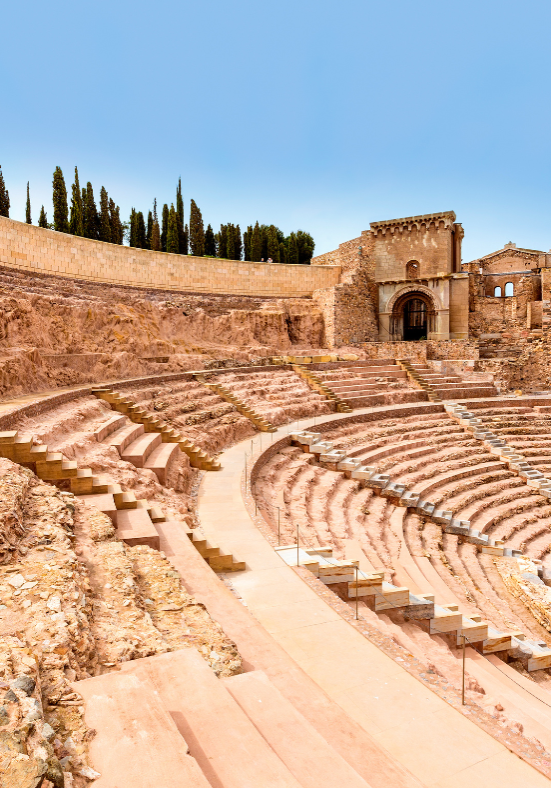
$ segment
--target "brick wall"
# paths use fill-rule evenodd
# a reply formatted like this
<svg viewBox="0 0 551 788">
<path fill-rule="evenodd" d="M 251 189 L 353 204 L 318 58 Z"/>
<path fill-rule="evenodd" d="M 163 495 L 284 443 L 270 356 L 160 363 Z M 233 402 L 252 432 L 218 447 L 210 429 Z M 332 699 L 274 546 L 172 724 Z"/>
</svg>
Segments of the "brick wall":
<svg viewBox="0 0 551 788">
<path fill-rule="evenodd" d="M 202 258 L 141 250 L 68 235 L 0 217 L 0 263 L 16 269 L 90 281 L 178 291 L 285 297 L 311 296 L 313 292 L 332 287 L 338 283 L 340 270 L 338 266 L 308 266 L 272 264 Z"/>
</svg>

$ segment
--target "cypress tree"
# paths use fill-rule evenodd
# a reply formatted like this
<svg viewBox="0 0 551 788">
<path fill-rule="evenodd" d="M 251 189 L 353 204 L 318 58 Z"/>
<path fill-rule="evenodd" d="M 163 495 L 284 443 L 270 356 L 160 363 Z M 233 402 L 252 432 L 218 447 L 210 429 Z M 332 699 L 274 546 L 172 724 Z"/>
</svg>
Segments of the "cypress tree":
<svg viewBox="0 0 551 788">
<path fill-rule="evenodd" d="M 111 242 L 120 245 L 123 241 L 123 228 L 120 219 L 120 210 L 118 206 L 116 206 L 113 200 L 109 198 L 109 218 Z"/>
<path fill-rule="evenodd" d="M 235 258 L 233 259 L 240 260 L 242 259 L 243 246 L 241 233 L 240 226 L 236 225 L 234 229 Z"/>
<path fill-rule="evenodd" d="M 31 213 L 31 206 L 30 197 L 29 182 L 27 182 L 27 188 L 26 211 L 26 223 L 28 224 L 32 224 Z"/>
<path fill-rule="evenodd" d="M 161 238 L 157 212 L 157 202 L 155 197 L 154 201 L 153 212 L 153 220 L 151 236 L 150 243 L 150 249 L 154 251 L 161 251 Z"/>
<path fill-rule="evenodd" d="M 47 219 L 47 215 L 45 211 L 44 207 L 42 204 L 41 211 L 39 217 L 38 226 L 43 228 L 47 228 L 49 227 Z"/>
<path fill-rule="evenodd" d="M 190 211 L 190 231 L 189 240 L 192 254 L 196 256 L 203 256 L 204 254 L 205 237 L 203 220 L 201 212 L 194 200 L 191 200 Z"/>
<path fill-rule="evenodd" d="M 9 218 L 9 212 L 10 204 L 9 193 L 6 188 L 4 179 L 2 171 L 0 165 L 0 216 L 3 216 Z"/>
<path fill-rule="evenodd" d="M 292 264 L 299 264 L 299 256 L 297 240 L 295 233 L 291 233 L 288 238 L 287 245 L 287 263 Z"/>
<path fill-rule="evenodd" d="M 274 263 L 280 263 L 279 254 L 279 244 L 276 227 L 272 225 L 267 228 L 267 255 L 265 259 L 268 260 L 270 257 Z"/>
<path fill-rule="evenodd" d="M 184 205 L 182 195 L 181 178 L 180 176 L 178 183 L 177 191 L 176 196 L 176 212 L 179 218 L 182 228 L 184 227 Z"/>
<path fill-rule="evenodd" d="M 92 184 L 88 181 L 85 193 L 85 197 L 83 206 L 84 224 L 84 233 L 85 237 L 98 240 L 99 236 L 99 218 L 95 201 Z"/>
<path fill-rule="evenodd" d="M 57 166 L 53 176 L 53 187 L 54 229 L 59 232 L 69 233 L 67 191 L 63 175 L 61 168 Z"/>
<path fill-rule="evenodd" d="M 284 265 L 287 261 L 286 256 L 286 248 L 284 242 L 280 241 L 279 244 L 279 262 Z"/>
<path fill-rule="evenodd" d="M 227 242 L 227 235 L 228 225 L 220 225 L 220 230 L 218 234 L 218 258 L 228 259 Z"/>
<path fill-rule="evenodd" d="M 136 248 L 146 249 L 146 231 L 144 217 L 143 212 L 139 211 L 136 215 Z"/>
<path fill-rule="evenodd" d="M 151 250 L 151 238 L 153 227 L 153 216 L 152 211 L 149 211 L 148 214 L 146 234 L 146 248 Z"/>
<path fill-rule="evenodd" d="M 260 227 L 258 221 L 257 221 L 251 234 L 250 251 L 250 260 L 254 262 L 260 261 L 262 256 L 262 232 Z"/>
<path fill-rule="evenodd" d="M 253 230 L 253 226 L 248 226 L 246 231 L 243 234 L 244 256 L 244 260 L 251 260 L 251 247 Z"/>
<path fill-rule="evenodd" d="M 72 194 L 70 218 L 69 231 L 72 235 L 83 237 L 84 233 L 83 208 L 81 190 L 79 183 L 78 169 L 75 165 L 75 180 L 72 186 Z"/>
<path fill-rule="evenodd" d="M 232 260 L 236 259 L 235 240 L 235 228 L 233 224 L 227 224 L 227 258 Z"/>
<path fill-rule="evenodd" d="M 162 251 L 167 251 L 167 238 L 168 226 L 169 212 L 168 205 L 164 203 L 162 212 L 161 235 Z"/>
<path fill-rule="evenodd" d="M 179 252 L 178 226 L 177 215 L 172 203 L 169 213 L 167 235 L 167 246 L 166 251 L 169 253 L 178 254 Z"/>
<path fill-rule="evenodd" d="M 268 257 L 268 228 L 265 224 L 261 226 L 262 246 L 261 259 L 266 261 Z"/>
<path fill-rule="evenodd" d="M 215 235 L 212 228 L 210 224 L 209 224 L 205 233 L 205 256 L 216 257 L 217 252 Z"/>
<path fill-rule="evenodd" d="M 99 240 L 106 242 L 112 242 L 111 224 L 109 206 L 109 201 L 108 194 L 105 188 L 102 185 L 100 192 L 100 203 Z"/>
<path fill-rule="evenodd" d="M 136 241 L 137 237 L 136 216 L 136 212 L 134 208 L 131 208 L 131 211 L 129 223 L 129 228 L 130 232 L 129 239 L 129 246 L 135 248 L 137 245 Z"/>
</svg>

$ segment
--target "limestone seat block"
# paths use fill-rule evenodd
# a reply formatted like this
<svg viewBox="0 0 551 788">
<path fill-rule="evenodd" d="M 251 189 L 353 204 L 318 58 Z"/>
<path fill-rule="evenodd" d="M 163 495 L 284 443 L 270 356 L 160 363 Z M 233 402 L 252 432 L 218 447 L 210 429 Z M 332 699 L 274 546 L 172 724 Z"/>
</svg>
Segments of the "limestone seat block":
<svg viewBox="0 0 551 788">
<path fill-rule="evenodd" d="M 86 721 L 89 727 L 98 732 L 90 744 L 90 759 L 94 769 L 102 775 L 93 784 L 98 788 L 110 788 L 128 786 L 135 788 L 149 788 L 156 785 L 166 788 L 210 788 L 210 784 L 196 762 L 188 753 L 188 747 L 167 709 L 163 704 L 151 682 L 145 678 L 130 673 L 116 672 L 74 683 L 74 687 L 86 701 Z"/>
</svg>

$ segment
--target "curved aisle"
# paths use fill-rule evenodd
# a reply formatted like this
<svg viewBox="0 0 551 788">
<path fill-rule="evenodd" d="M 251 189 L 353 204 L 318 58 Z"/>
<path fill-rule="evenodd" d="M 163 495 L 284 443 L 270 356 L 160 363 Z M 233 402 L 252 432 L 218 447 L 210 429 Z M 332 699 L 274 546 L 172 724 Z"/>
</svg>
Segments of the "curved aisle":
<svg viewBox="0 0 551 788">
<path fill-rule="evenodd" d="M 467 783 L 493 788 L 517 788 L 520 784 L 534 788 L 549 788 L 550 782 L 425 686 L 348 624 L 288 567 L 263 537 L 250 518 L 242 498 L 241 485 L 245 452 L 250 453 L 251 442 L 248 438 L 221 454 L 222 470 L 214 474 L 204 474 L 199 491 L 198 514 L 206 537 L 246 561 L 247 570 L 232 576 L 232 584 L 253 616 L 304 672 L 353 720 L 369 735 L 374 762 L 386 756 L 416 777 L 425 788 L 462 788 Z M 295 427 L 283 426 L 273 436 L 274 442 L 284 437 Z M 355 411 L 355 415 L 375 411 L 391 412 L 393 408 L 370 408 Z M 323 418 L 323 423 L 344 418 L 341 414 Z M 314 427 L 312 419 L 300 422 L 300 428 Z M 269 439 L 263 435 L 263 447 L 267 448 Z"/>
</svg>

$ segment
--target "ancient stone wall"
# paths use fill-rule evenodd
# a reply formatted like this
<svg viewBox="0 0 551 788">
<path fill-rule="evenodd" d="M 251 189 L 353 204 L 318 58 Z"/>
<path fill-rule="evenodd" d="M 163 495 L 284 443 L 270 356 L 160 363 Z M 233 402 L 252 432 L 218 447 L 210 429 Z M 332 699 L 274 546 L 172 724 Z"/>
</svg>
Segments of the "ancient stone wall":
<svg viewBox="0 0 551 788">
<path fill-rule="evenodd" d="M 40 228 L 0 217 L 0 263 L 16 269 L 41 273 L 48 273 L 67 278 L 156 289 L 202 293 L 215 293 L 288 297 L 310 296 L 314 291 L 334 286 L 339 282 L 340 268 L 332 266 L 269 264 L 195 257 L 143 250 L 91 240 Z"/>
</svg>

